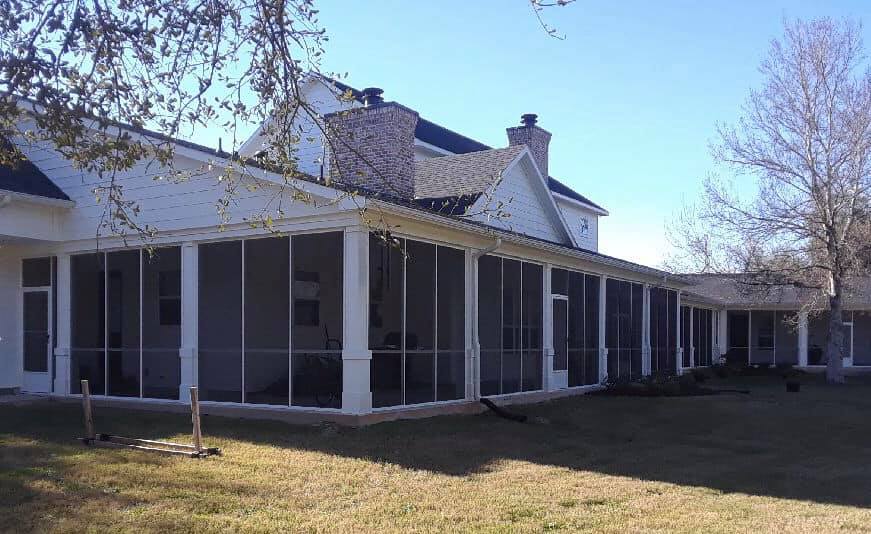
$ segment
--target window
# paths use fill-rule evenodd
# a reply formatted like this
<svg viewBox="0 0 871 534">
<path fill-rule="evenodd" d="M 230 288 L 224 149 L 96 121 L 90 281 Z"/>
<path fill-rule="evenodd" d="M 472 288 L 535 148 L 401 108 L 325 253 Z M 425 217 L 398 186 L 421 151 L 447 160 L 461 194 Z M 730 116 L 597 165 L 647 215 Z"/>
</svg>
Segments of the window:
<svg viewBox="0 0 871 534">
<path fill-rule="evenodd" d="M 373 406 L 382 407 L 460 399 L 465 396 L 465 254 L 461 250 L 405 239 L 390 244 L 376 234 L 370 237 L 369 265 L 370 309 L 369 344 L 372 351 L 371 377 Z"/>
<path fill-rule="evenodd" d="M 52 273 L 51 258 L 46 257 L 44 258 L 30 258 L 22 260 L 22 287 L 28 288 L 31 287 L 46 287 L 51 286 L 51 279 Z"/>
<path fill-rule="evenodd" d="M 181 322 L 181 281 L 180 270 L 173 271 L 164 271 L 158 273 L 159 287 L 158 285 L 159 303 L 159 323 L 163 326 L 180 326 Z"/>
<path fill-rule="evenodd" d="M 773 364 L 775 356 L 774 345 L 775 347 L 775 312 L 766 310 L 750 311 L 751 342 L 750 353 L 750 364 Z"/>
<path fill-rule="evenodd" d="M 608 380 L 623 380 L 636 379 L 642 376 L 642 362 L 641 347 L 642 341 L 643 285 L 636 283 L 608 278 L 606 285 L 606 346 L 608 350 Z"/>
<path fill-rule="evenodd" d="M 662 288 L 655 287 L 650 289 L 650 321 L 651 373 L 673 374 L 676 370 L 677 331 L 676 322 L 678 318 L 677 311 L 677 296 L 675 291 Z"/>
<path fill-rule="evenodd" d="M 599 383 L 599 277 L 572 271 L 566 271 L 554 268 L 553 273 L 558 273 L 559 278 L 565 277 L 566 292 L 568 297 L 568 349 L 567 354 L 568 386 L 573 387 Z"/>
<path fill-rule="evenodd" d="M 180 329 L 178 324 L 164 324 L 161 279 L 180 287 L 180 249 L 176 247 L 160 247 L 150 253 L 139 249 L 114 252 L 76 255 L 71 258 L 71 289 L 72 327 L 71 376 L 73 393 L 80 393 L 80 380 L 87 379 L 92 394 L 129 397 L 178 398 L 180 373 L 179 368 Z M 175 301 L 180 309 L 180 291 L 176 290 Z"/>
<path fill-rule="evenodd" d="M 713 314 L 712 310 L 692 307 L 692 345 L 694 361 L 693 365 L 697 367 L 709 366 L 712 364 L 713 342 Z"/>
<path fill-rule="evenodd" d="M 202 399 L 255 404 L 306 406 L 324 408 L 341 408 L 342 296 L 343 235 L 340 231 L 287 237 L 269 237 L 200 245 L 199 379 Z"/>
<path fill-rule="evenodd" d="M 481 346 L 480 379 L 481 396 L 486 396 L 542 389 L 543 352 L 541 331 L 543 327 L 542 306 L 542 268 L 538 265 L 487 255 L 478 259 L 479 285 L 478 309 L 479 341 Z"/>
</svg>

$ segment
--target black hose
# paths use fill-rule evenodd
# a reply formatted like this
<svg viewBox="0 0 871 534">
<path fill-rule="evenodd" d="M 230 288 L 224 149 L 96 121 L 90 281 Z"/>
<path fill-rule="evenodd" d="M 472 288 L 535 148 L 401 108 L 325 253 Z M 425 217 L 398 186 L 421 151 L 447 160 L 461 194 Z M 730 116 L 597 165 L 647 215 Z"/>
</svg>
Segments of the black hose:
<svg viewBox="0 0 871 534">
<path fill-rule="evenodd" d="M 517 414 L 509 412 L 493 403 L 490 399 L 481 397 L 480 402 L 497 415 L 503 418 L 517 422 L 527 422 L 527 415 Z"/>
</svg>

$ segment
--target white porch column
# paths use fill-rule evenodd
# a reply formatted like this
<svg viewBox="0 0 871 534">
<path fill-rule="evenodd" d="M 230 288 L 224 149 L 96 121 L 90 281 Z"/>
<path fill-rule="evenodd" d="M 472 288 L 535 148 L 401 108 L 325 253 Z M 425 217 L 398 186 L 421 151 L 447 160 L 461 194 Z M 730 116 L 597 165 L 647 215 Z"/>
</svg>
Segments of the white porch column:
<svg viewBox="0 0 871 534">
<path fill-rule="evenodd" d="M 55 334 L 57 345 L 54 350 L 55 362 L 55 371 L 53 392 L 58 395 L 70 395 L 71 361 L 71 263 L 70 254 L 62 253 L 57 256 L 57 270 L 56 281 L 57 306 L 56 315 L 57 325 Z"/>
<path fill-rule="evenodd" d="M 364 414 L 372 411 L 372 398 L 370 380 L 371 352 L 368 347 L 369 303 L 369 230 L 363 226 L 345 228 L 344 236 L 343 277 L 343 343 L 342 360 L 343 378 L 342 411 L 353 414 Z"/>
<path fill-rule="evenodd" d="M 682 356 L 683 354 L 681 330 L 687 326 L 681 323 L 682 318 L 681 309 L 682 292 L 677 290 L 676 295 L 675 327 L 676 331 L 676 372 L 679 376 L 683 371 L 683 360 Z"/>
<path fill-rule="evenodd" d="M 728 312 L 725 308 L 719 311 L 718 320 L 718 333 L 717 337 L 718 341 L 718 356 L 723 357 L 728 351 Z"/>
<path fill-rule="evenodd" d="M 651 359 L 651 330 L 650 325 L 651 321 L 650 298 L 650 284 L 643 284 L 643 296 L 642 303 L 643 307 L 642 318 L 642 376 L 650 375 L 652 370 Z"/>
<path fill-rule="evenodd" d="M 694 334 L 695 320 L 694 322 L 695 311 L 695 307 L 689 307 L 689 341 L 690 347 L 689 362 L 690 368 L 695 367 L 695 355 L 696 351 Z"/>
<path fill-rule="evenodd" d="M 555 353 L 553 343 L 553 320 L 551 296 L 552 288 L 552 268 L 549 264 L 543 267 L 542 316 L 543 320 L 542 337 L 544 357 L 543 360 L 543 391 L 551 391 L 558 388 L 553 376 L 554 368 L 553 362 Z"/>
<path fill-rule="evenodd" d="M 751 365 L 751 359 L 753 342 L 752 329 L 752 311 L 747 309 L 748 325 L 747 330 L 748 334 L 747 363 Z"/>
<path fill-rule="evenodd" d="M 807 311 L 800 311 L 798 315 L 798 366 L 808 366 L 808 315 Z"/>
<path fill-rule="evenodd" d="M 181 302 L 182 306 L 181 329 L 181 346 L 179 351 L 180 361 L 180 380 L 179 399 L 186 402 L 190 402 L 190 393 L 189 388 L 198 384 L 198 307 L 199 285 L 198 250 L 197 244 L 189 242 L 183 244 L 181 248 Z"/>
<path fill-rule="evenodd" d="M 607 276 L 601 274 L 600 279 L 599 304 L 599 317 L 598 333 L 599 355 L 599 383 L 604 382 L 607 376 L 608 362 L 608 350 L 606 347 L 606 288 Z"/>
<path fill-rule="evenodd" d="M 465 398 L 470 400 L 480 398 L 479 378 L 480 372 L 480 346 L 478 334 L 478 309 L 477 300 L 478 290 L 477 259 L 472 249 L 465 249 L 465 286 L 466 290 L 464 307 L 465 311 L 465 344 L 466 350 L 465 365 Z"/>
</svg>

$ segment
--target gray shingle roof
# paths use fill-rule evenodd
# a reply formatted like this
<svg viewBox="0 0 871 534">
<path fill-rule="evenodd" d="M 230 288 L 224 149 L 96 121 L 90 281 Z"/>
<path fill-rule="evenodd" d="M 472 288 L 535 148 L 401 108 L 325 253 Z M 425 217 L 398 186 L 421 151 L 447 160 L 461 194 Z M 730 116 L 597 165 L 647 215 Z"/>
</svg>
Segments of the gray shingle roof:
<svg viewBox="0 0 871 534">
<path fill-rule="evenodd" d="M 487 191 L 498 179 L 509 164 L 524 150 L 525 146 L 520 145 L 512 147 L 480 151 L 454 155 L 437 157 L 415 162 L 415 198 L 439 198 L 477 194 Z"/>
<path fill-rule="evenodd" d="M 25 158 L 12 167 L 0 164 L 0 191 L 8 191 L 60 200 L 69 200 L 69 198 L 60 188 L 29 160 Z M 9 147 L 8 141 L 0 137 L 0 143 L 5 149 Z"/>
<path fill-rule="evenodd" d="M 816 301 L 820 306 L 827 303 L 819 301 L 819 291 L 812 288 L 803 288 L 792 286 L 761 286 L 750 283 L 740 275 L 718 274 L 682 274 L 681 277 L 693 283 L 686 291 L 726 306 L 753 308 L 778 307 L 798 308 L 805 304 Z M 871 308 L 871 277 L 852 278 L 848 283 L 844 298 L 844 305 L 849 308 Z"/>
</svg>

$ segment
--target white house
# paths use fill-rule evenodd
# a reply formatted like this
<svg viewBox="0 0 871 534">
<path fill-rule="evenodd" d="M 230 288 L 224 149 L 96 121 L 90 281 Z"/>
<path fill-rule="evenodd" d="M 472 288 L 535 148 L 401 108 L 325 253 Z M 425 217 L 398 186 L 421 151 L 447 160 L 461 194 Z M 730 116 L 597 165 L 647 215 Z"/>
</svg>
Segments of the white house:
<svg viewBox="0 0 871 534">
<path fill-rule="evenodd" d="M 675 275 L 598 253 L 598 226 L 609 212 L 548 174 L 549 133 L 538 125 L 535 115 L 524 115 L 521 126 L 507 128 L 507 147 L 491 148 L 424 119 L 404 105 L 382 101 L 379 90 L 354 91 L 353 103 L 335 97 L 350 87 L 313 77 L 305 87 L 307 99 L 321 108 L 323 124 L 353 134 L 354 145 L 328 150 L 315 123 L 300 122 L 299 168 L 311 177 L 299 183 L 320 205 L 292 201 L 280 177 L 259 168 L 243 178 L 260 185 L 237 195 L 229 223 L 222 230 L 215 206 L 222 193 L 214 170 L 180 183 L 160 179 L 162 169 L 146 162 L 117 177 L 126 197 L 141 205 L 140 222 L 159 228 L 154 255 L 117 237 L 95 238 L 103 208 L 91 193 L 100 178 L 72 167 L 52 146 L 13 139 L 29 160 L 15 169 L 0 169 L 0 389 L 75 398 L 83 378 L 105 402 L 172 409 L 186 402 L 189 386 L 197 386 L 206 411 L 264 416 L 325 418 L 358 424 L 388 418 L 473 409 L 484 396 L 504 402 L 523 402 L 588 391 L 605 381 L 709 365 L 721 355 L 745 349 L 749 362 L 763 361 L 770 337 L 772 364 L 789 352 L 791 363 L 811 365 L 806 316 L 788 343 L 779 322 L 788 304 L 773 306 L 782 314 L 738 311 L 742 303 L 706 287 L 711 281 Z M 194 169 L 213 161 L 219 169 L 223 156 L 208 148 L 178 141 L 175 167 Z M 274 198 L 284 198 L 284 217 L 276 221 L 274 234 L 246 223 Z M 871 326 L 866 341 L 850 364 L 871 363 Z M 388 225 L 397 247 L 372 232 L 374 217 Z M 259 131 L 240 149 L 244 156 L 264 150 Z M 493 217 L 499 206 L 510 217 Z M 869 320 L 861 312 L 853 324 Z"/>
</svg>

